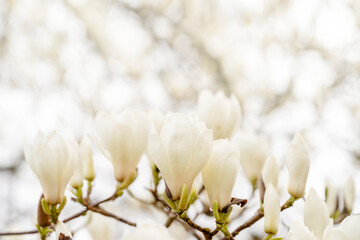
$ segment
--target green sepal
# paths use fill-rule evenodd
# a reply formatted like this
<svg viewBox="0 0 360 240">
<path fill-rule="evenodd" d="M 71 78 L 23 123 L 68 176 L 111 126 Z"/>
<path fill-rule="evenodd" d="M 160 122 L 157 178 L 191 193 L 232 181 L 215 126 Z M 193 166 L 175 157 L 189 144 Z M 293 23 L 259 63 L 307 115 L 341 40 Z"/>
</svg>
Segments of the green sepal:
<svg viewBox="0 0 360 240">
<path fill-rule="evenodd" d="M 122 183 L 121 182 L 119 188 L 122 190 L 127 188 L 128 186 L 134 182 L 137 177 L 137 170 L 133 171 Z"/>
<path fill-rule="evenodd" d="M 221 222 L 222 221 L 219 211 L 218 202 L 215 200 L 213 203 L 213 213 L 215 218 L 217 222 Z"/>
<path fill-rule="evenodd" d="M 183 211 L 185 212 L 182 212 L 180 216 L 181 218 L 185 218 L 187 214 L 187 211 Z"/>
<path fill-rule="evenodd" d="M 182 211 L 182 210 L 186 209 L 187 204 L 189 199 L 189 196 L 187 184 L 184 184 L 182 188 L 182 190 L 180 200 L 178 206 L 178 210 Z"/>
<path fill-rule="evenodd" d="M 65 195 L 61 203 L 57 209 L 56 208 L 56 213 L 59 214 L 60 214 L 63 209 L 65 206 L 67 202 L 67 197 L 66 199 Z"/>
<path fill-rule="evenodd" d="M 176 210 L 177 210 L 177 208 L 174 202 L 175 201 L 173 201 L 166 196 L 166 194 L 162 194 L 163 197 L 166 202 L 171 209 Z"/>
<path fill-rule="evenodd" d="M 52 214 L 51 210 L 50 210 L 49 206 L 46 201 L 44 197 L 43 199 L 42 197 L 41 204 L 43 210 L 46 214 L 51 216 Z"/>
<path fill-rule="evenodd" d="M 192 189 L 192 190 L 189 197 L 188 202 L 186 206 L 186 208 L 187 210 L 190 206 L 191 205 L 196 201 L 198 197 L 197 198 L 197 193 L 196 189 Z"/>
</svg>

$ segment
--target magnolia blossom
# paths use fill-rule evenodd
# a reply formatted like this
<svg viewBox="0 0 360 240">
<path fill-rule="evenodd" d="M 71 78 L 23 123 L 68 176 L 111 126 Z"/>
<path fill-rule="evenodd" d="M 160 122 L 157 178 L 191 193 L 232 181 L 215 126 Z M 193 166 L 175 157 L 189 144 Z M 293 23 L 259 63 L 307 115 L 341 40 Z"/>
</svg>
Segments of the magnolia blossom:
<svg viewBox="0 0 360 240">
<path fill-rule="evenodd" d="M 312 231 L 312 230 L 303 225 L 302 223 L 296 222 L 292 224 L 288 233 L 285 240 L 351 240 L 360 239 L 360 230 L 359 226 L 360 222 L 360 215 L 352 215 L 347 217 L 342 221 L 338 227 L 333 226 L 332 222 L 329 223 L 324 230 L 322 238 L 317 237 Z"/>
<path fill-rule="evenodd" d="M 114 221 L 110 218 L 97 213 L 92 212 L 89 217 L 89 223 L 87 227 L 92 238 L 92 240 L 109 240 L 113 239 L 115 227 L 114 225 Z"/>
<path fill-rule="evenodd" d="M 304 139 L 300 133 L 296 133 L 294 138 L 289 148 L 288 152 L 286 156 L 286 162 L 289 173 L 288 191 L 293 197 L 299 198 L 303 196 L 305 192 L 305 188 L 308 174 L 309 170 L 310 164 L 306 143 Z"/>
<path fill-rule="evenodd" d="M 62 135 L 55 131 L 53 131 L 50 135 L 46 136 L 40 130 L 36 136 L 32 147 L 25 143 L 24 150 L 25 157 L 31 169 L 37 176 L 43 189 L 45 200 L 50 204 L 57 204 L 61 203 L 64 197 L 64 191 L 73 173 L 74 165 L 76 159 L 74 158 L 75 154 L 71 146 L 75 140 L 65 139 Z"/>
<path fill-rule="evenodd" d="M 276 187 L 278 183 L 279 173 L 279 169 L 277 161 L 273 155 L 270 155 L 267 159 L 264 165 L 262 172 L 262 179 L 264 183 L 265 187 L 266 187 L 271 183 L 276 189 Z"/>
<path fill-rule="evenodd" d="M 226 138 L 230 138 L 236 129 L 239 123 L 241 116 L 240 106 L 238 101 L 234 95 L 229 98 L 227 98 L 223 92 L 219 90 L 214 96 L 209 90 L 204 90 L 199 93 L 198 101 L 197 112 L 201 120 L 205 121 L 208 128 L 213 129 L 214 139 Z"/>
<path fill-rule="evenodd" d="M 338 206 L 338 190 L 335 184 L 329 179 L 327 179 L 326 182 L 326 203 L 329 209 L 330 216 L 332 216 L 335 212 Z"/>
<path fill-rule="evenodd" d="M 159 240 L 175 240 L 175 237 L 170 232 L 168 228 L 161 224 L 152 222 L 150 221 L 143 221 L 141 220 L 137 222 L 137 226 L 138 227 L 129 229 L 130 228 L 126 228 L 124 234 L 122 238 L 122 240 L 142 240 L 146 239 Z"/>
<path fill-rule="evenodd" d="M 265 161 L 270 151 L 269 145 L 267 140 L 262 136 L 256 135 L 251 132 L 241 132 L 234 140 L 238 145 L 241 154 L 240 159 L 241 164 L 247 178 L 254 184 L 258 178 L 261 173 Z"/>
<path fill-rule="evenodd" d="M 351 212 L 352 210 L 355 197 L 355 190 L 354 181 L 352 177 L 349 177 L 345 183 L 344 186 L 343 190 L 344 196 L 344 208 L 345 208 L 347 212 Z"/>
<path fill-rule="evenodd" d="M 236 145 L 224 139 L 220 139 L 213 142 L 212 153 L 210 159 L 204 168 L 201 173 L 204 185 L 208 195 L 211 206 L 215 200 L 217 201 L 221 210 L 225 205 L 229 203 L 231 199 L 232 190 L 236 180 L 240 164 L 239 161 L 240 154 L 238 149 Z"/>
<path fill-rule="evenodd" d="M 84 137 L 81 141 L 80 145 L 76 142 L 74 142 L 73 147 L 76 154 L 74 155 L 77 159 L 76 164 L 74 171 L 74 173 L 70 181 L 70 185 L 75 188 L 77 187 L 81 187 L 84 179 L 92 181 L 95 177 L 95 173 L 93 165 L 93 163 L 92 148 L 90 143 L 87 138 Z"/>
<path fill-rule="evenodd" d="M 326 204 L 317 194 L 314 189 L 311 189 L 307 199 L 305 203 L 304 214 L 304 220 L 305 226 L 298 222 L 292 224 L 286 238 L 288 240 L 349 240 L 360 239 L 360 215 L 352 215 L 347 217 L 342 221 L 338 227 L 334 227 L 332 222 L 329 218 L 329 211 Z"/>
<path fill-rule="evenodd" d="M 278 194 L 275 188 L 272 183 L 269 183 L 269 184 L 266 189 L 264 199 L 264 218 L 265 216 L 264 230 L 266 233 L 274 235 L 277 233 L 279 225 L 280 219 L 280 202 Z"/>
<path fill-rule="evenodd" d="M 84 138 L 81 140 L 79 152 L 79 157 L 83 163 L 83 176 L 86 180 L 90 181 L 94 180 L 95 176 L 95 173 L 93 161 L 93 152 L 92 147 L 89 141 L 86 137 L 82 137 Z"/>
<path fill-rule="evenodd" d="M 315 235 L 318 239 L 322 239 L 323 233 L 326 227 L 329 223 L 329 210 L 325 202 L 321 199 L 313 188 L 312 188 L 309 193 L 306 200 L 304 208 L 304 223 Z"/>
<path fill-rule="evenodd" d="M 72 238 L 72 234 L 71 233 L 64 223 L 63 222 L 59 220 L 57 223 L 56 228 L 56 240 L 63 239 L 70 239 Z"/>
<path fill-rule="evenodd" d="M 160 133 L 153 132 L 149 135 L 148 150 L 149 155 L 161 172 L 172 195 L 173 199 L 179 198 L 184 184 L 186 184 L 190 190 L 195 178 L 206 164 L 210 156 L 213 138 L 212 131 L 206 128 L 205 124 L 193 116 L 177 113 L 169 113 L 166 117 L 165 121 Z"/>
<path fill-rule="evenodd" d="M 147 141 L 150 128 L 150 124 L 145 114 L 141 112 L 137 112 L 127 109 L 116 115 L 103 112 L 98 113 L 95 119 L 95 127 L 99 139 L 98 144 L 101 151 L 113 164 L 115 178 L 120 182 L 124 181 L 131 173 L 135 171 L 139 161 L 146 148 Z"/>
</svg>

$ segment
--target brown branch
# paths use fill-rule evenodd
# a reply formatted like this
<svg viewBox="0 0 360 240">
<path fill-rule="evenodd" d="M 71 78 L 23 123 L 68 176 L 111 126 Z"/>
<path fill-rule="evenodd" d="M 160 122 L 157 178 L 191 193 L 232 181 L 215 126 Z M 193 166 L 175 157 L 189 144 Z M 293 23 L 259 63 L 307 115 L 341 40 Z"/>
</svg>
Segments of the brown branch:
<svg viewBox="0 0 360 240">
<path fill-rule="evenodd" d="M 241 225 L 234 230 L 231 234 L 232 237 L 234 237 L 240 233 L 243 230 L 250 227 L 264 216 L 263 210 L 260 207 L 251 218 L 250 218 Z M 293 197 L 290 197 L 281 207 L 281 211 L 282 211 L 292 206 L 295 200 Z M 228 238 L 224 238 L 221 240 L 230 239 Z"/>
<path fill-rule="evenodd" d="M 128 225 L 136 227 L 136 223 L 134 223 L 116 215 L 111 213 L 100 207 L 96 206 L 95 207 L 90 205 L 86 207 L 93 212 L 96 212 L 105 216 L 113 218 Z"/>
</svg>

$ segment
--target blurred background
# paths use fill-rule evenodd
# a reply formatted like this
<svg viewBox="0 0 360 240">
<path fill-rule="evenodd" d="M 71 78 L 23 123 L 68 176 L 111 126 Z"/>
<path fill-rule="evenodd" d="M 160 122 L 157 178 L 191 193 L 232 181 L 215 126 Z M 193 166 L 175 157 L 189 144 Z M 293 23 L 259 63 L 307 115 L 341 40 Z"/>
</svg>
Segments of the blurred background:
<svg viewBox="0 0 360 240">
<path fill-rule="evenodd" d="M 289 142 L 296 131 L 301 131 L 310 144 L 311 163 L 308 186 L 312 186 L 323 195 L 325 179 L 329 177 L 341 188 L 347 177 L 352 175 L 360 183 L 360 1 L 354 0 L 185 0 L 181 1 L 159 0 L 0 0 L 0 231 L 6 231 L 10 229 L 24 230 L 33 229 L 35 211 L 41 187 L 23 159 L 23 139 L 32 139 L 39 128 L 45 131 L 60 129 L 79 138 L 84 134 L 93 132 L 92 119 L 99 110 L 118 111 L 127 107 L 144 110 L 158 109 L 164 113 L 168 111 L 192 112 L 196 110 L 197 95 L 201 89 L 210 89 L 213 93 L 220 89 L 237 97 L 241 105 L 243 118 L 240 127 L 265 135 L 269 140 L 274 154 L 282 166 Z M 114 184 L 110 163 L 99 154 L 95 152 L 95 161 L 99 169 L 104 169 L 103 181 L 111 194 Z M 355 212 L 360 212 L 360 204 L 355 202 Z M 34 235 L 25 239 L 37 239 Z"/>
</svg>

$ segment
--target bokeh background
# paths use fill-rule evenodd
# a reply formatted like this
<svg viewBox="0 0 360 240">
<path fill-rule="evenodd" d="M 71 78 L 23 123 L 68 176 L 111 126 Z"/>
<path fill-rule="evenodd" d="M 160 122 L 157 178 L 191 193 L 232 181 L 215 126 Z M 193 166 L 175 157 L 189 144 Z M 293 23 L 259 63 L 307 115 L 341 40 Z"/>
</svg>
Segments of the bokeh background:
<svg viewBox="0 0 360 240">
<path fill-rule="evenodd" d="M 263 134 L 269 139 L 274 154 L 282 167 L 288 144 L 296 131 L 301 131 L 309 143 L 311 160 L 308 188 L 312 186 L 323 196 L 325 180 L 329 176 L 340 189 L 348 176 L 354 176 L 355 182 L 360 182 L 359 166 L 360 156 L 360 0 L 185 0 L 181 1 L 159 0 L 0 0 L 0 231 L 33 229 L 37 202 L 41 189 L 36 179 L 25 162 L 23 155 L 23 139 L 32 139 L 39 128 L 48 132 L 54 129 L 60 129 L 79 138 L 84 134 L 93 132 L 92 119 L 99 110 L 118 111 L 127 107 L 144 110 L 158 109 L 164 113 L 168 111 L 193 112 L 196 108 L 197 95 L 201 89 L 209 89 L 214 92 L 221 89 L 228 94 L 232 93 L 239 99 L 242 109 L 241 128 Z M 96 166 L 99 171 L 98 185 L 101 189 L 94 193 L 99 200 L 104 192 L 111 193 L 114 185 L 110 163 L 94 149 Z M 239 239 L 253 239 L 249 236 L 263 230 L 260 223 L 251 230 L 247 230 Z M 290 210 L 285 219 L 301 218 L 301 207 Z M 145 168 L 141 180 L 148 182 L 148 172 Z M 123 226 L 119 223 L 114 223 L 120 236 Z M 360 212 L 360 203 L 356 202 L 354 208 L 356 213 Z M 91 239 L 85 232 L 82 236 L 74 239 Z M 245 193 L 250 187 L 244 180 L 243 188 Z M 146 168 L 146 159 L 140 164 Z M 283 184 L 287 186 L 285 173 Z M 37 239 L 34 235 L 25 239 Z M 133 208 L 140 208 L 135 202 Z"/>
</svg>

